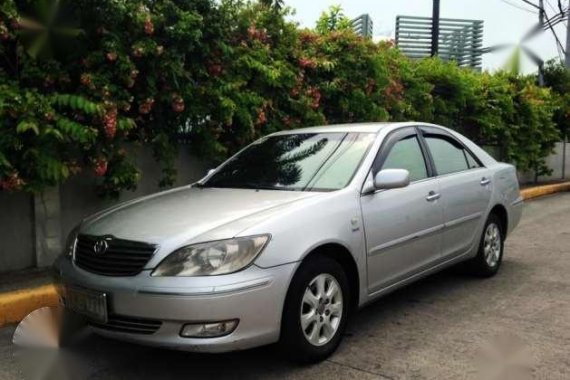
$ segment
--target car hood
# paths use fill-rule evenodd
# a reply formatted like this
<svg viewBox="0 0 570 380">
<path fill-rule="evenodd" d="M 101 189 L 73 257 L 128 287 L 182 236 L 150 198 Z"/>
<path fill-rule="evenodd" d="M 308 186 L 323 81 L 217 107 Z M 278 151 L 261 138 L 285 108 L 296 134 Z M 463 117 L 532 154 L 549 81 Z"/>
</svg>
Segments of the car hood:
<svg viewBox="0 0 570 380">
<path fill-rule="evenodd" d="M 231 236 L 240 232 L 227 226 L 232 223 L 261 212 L 281 207 L 318 194 L 309 192 L 237 189 L 203 188 L 183 187 L 124 203 L 95 215 L 85 220 L 80 229 L 80 233 L 98 236 L 111 235 L 118 238 L 153 243 L 157 245 L 187 242 L 214 229 L 224 226 L 223 230 Z M 237 227 L 243 228 L 243 223 L 235 223 Z"/>
</svg>

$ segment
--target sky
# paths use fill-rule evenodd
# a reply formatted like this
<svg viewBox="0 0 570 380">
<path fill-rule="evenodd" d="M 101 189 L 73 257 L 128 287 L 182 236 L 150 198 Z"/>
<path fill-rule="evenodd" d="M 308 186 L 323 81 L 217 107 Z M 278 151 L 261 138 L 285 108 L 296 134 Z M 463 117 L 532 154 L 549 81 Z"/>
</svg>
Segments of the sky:
<svg viewBox="0 0 570 380">
<path fill-rule="evenodd" d="M 518 44 L 525 33 L 538 22 L 538 15 L 532 7 L 526 4 L 521 0 L 441 0 L 441 18 L 450 18 L 475 19 L 484 21 L 484 47 L 501 44 Z M 285 4 L 294 9 L 296 13 L 290 17 L 304 27 L 314 27 L 315 23 L 322 11 L 333 5 L 341 5 L 347 17 L 354 18 L 364 13 L 368 13 L 372 18 L 374 26 L 374 38 L 380 38 L 384 36 L 394 37 L 396 15 L 421 16 L 431 17 L 433 0 L 285 0 Z M 556 40 L 551 32 L 548 31 L 523 44 L 545 61 L 558 56 Z M 484 55 L 483 62 L 483 69 L 493 71 L 504 67 L 512 53 L 512 49 L 499 52 Z M 566 26 L 563 22 L 554 28 L 563 46 L 566 44 Z M 522 66 L 524 72 L 530 73 L 536 71 L 536 66 L 529 60 L 523 58 Z M 557 0 L 545 0 L 547 12 L 550 18 L 555 14 L 549 5 L 557 8 Z M 568 0 L 564 0 L 562 4 L 568 4 Z M 530 0 L 537 4 L 539 0 Z"/>
</svg>

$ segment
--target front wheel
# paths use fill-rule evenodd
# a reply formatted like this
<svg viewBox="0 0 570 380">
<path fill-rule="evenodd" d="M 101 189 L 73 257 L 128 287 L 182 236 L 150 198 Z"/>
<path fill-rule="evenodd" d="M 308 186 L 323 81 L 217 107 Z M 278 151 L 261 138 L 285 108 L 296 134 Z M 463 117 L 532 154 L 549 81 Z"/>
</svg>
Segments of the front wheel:
<svg viewBox="0 0 570 380">
<path fill-rule="evenodd" d="M 333 353 L 340 343 L 346 324 L 350 302 L 350 297 L 347 278 L 342 266 L 336 261 L 326 257 L 320 256 L 310 259 L 303 263 L 293 278 L 284 307 L 280 345 L 287 351 L 289 357 L 299 362 L 306 363 L 317 362 L 323 360 Z"/>
<path fill-rule="evenodd" d="M 504 247 L 504 233 L 500 219 L 496 214 L 491 214 L 488 219 L 484 227 L 477 256 L 468 262 L 468 267 L 471 273 L 483 277 L 490 277 L 495 275 L 498 271 L 502 262 Z"/>
</svg>

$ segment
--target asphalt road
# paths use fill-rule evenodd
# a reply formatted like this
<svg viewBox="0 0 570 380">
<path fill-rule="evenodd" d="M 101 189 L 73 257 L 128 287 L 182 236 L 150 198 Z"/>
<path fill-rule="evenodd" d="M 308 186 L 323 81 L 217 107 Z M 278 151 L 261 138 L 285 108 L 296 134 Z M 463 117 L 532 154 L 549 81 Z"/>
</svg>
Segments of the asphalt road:
<svg viewBox="0 0 570 380">
<path fill-rule="evenodd" d="M 467 277 L 453 271 L 438 274 L 397 292 L 362 310 L 351 323 L 344 341 L 336 354 L 321 364 L 305 367 L 294 366 L 283 358 L 275 347 L 267 347 L 243 352 L 220 355 L 201 355 L 143 347 L 90 336 L 80 342 L 74 352 L 85 365 L 83 379 L 190 379 L 209 378 L 348 379 L 478 379 L 477 370 L 486 357 L 484 347 L 504 347 L 497 339 L 508 337 L 524 353 L 522 360 L 531 371 L 532 379 L 570 379 L 570 192 L 526 203 L 522 223 L 508 240 L 504 264 L 499 275 L 491 279 L 484 280 Z M 0 380 L 22 379 L 12 355 L 11 342 L 13 327 L 0 330 Z"/>
</svg>

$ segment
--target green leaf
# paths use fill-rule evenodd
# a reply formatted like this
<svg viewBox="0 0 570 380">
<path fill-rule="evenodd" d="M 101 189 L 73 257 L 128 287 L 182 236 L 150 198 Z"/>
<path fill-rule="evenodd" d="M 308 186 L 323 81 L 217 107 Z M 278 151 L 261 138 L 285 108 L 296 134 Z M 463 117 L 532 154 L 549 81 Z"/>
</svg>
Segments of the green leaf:
<svg viewBox="0 0 570 380">
<path fill-rule="evenodd" d="M 77 108 L 83 111 L 87 110 L 86 109 L 86 104 L 85 100 L 81 97 L 77 97 Z"/>
<path fill-rule="evenodd" d="M 11 166 L 5 155 L 1 152 L 0 153 L 0 167 L 11 167 Z"/>
<path fill-rule="evenodd" d="M 52 135 L 58 140 L 63 140 L 64 138 L 60 131 L 52 127 L 47 127 L 44 133 L 46 135 Z"/>
<path fill-rule="evenodd" d="M 21 121 L 17 126 L 16 131 L 19 133 L 24 133 L 30 130 L 31 130 L 36 134 L 34 135 L 39 135 L 39 130 L 38 126 L 35 122 L 29 121 Z"/>
</svg>

